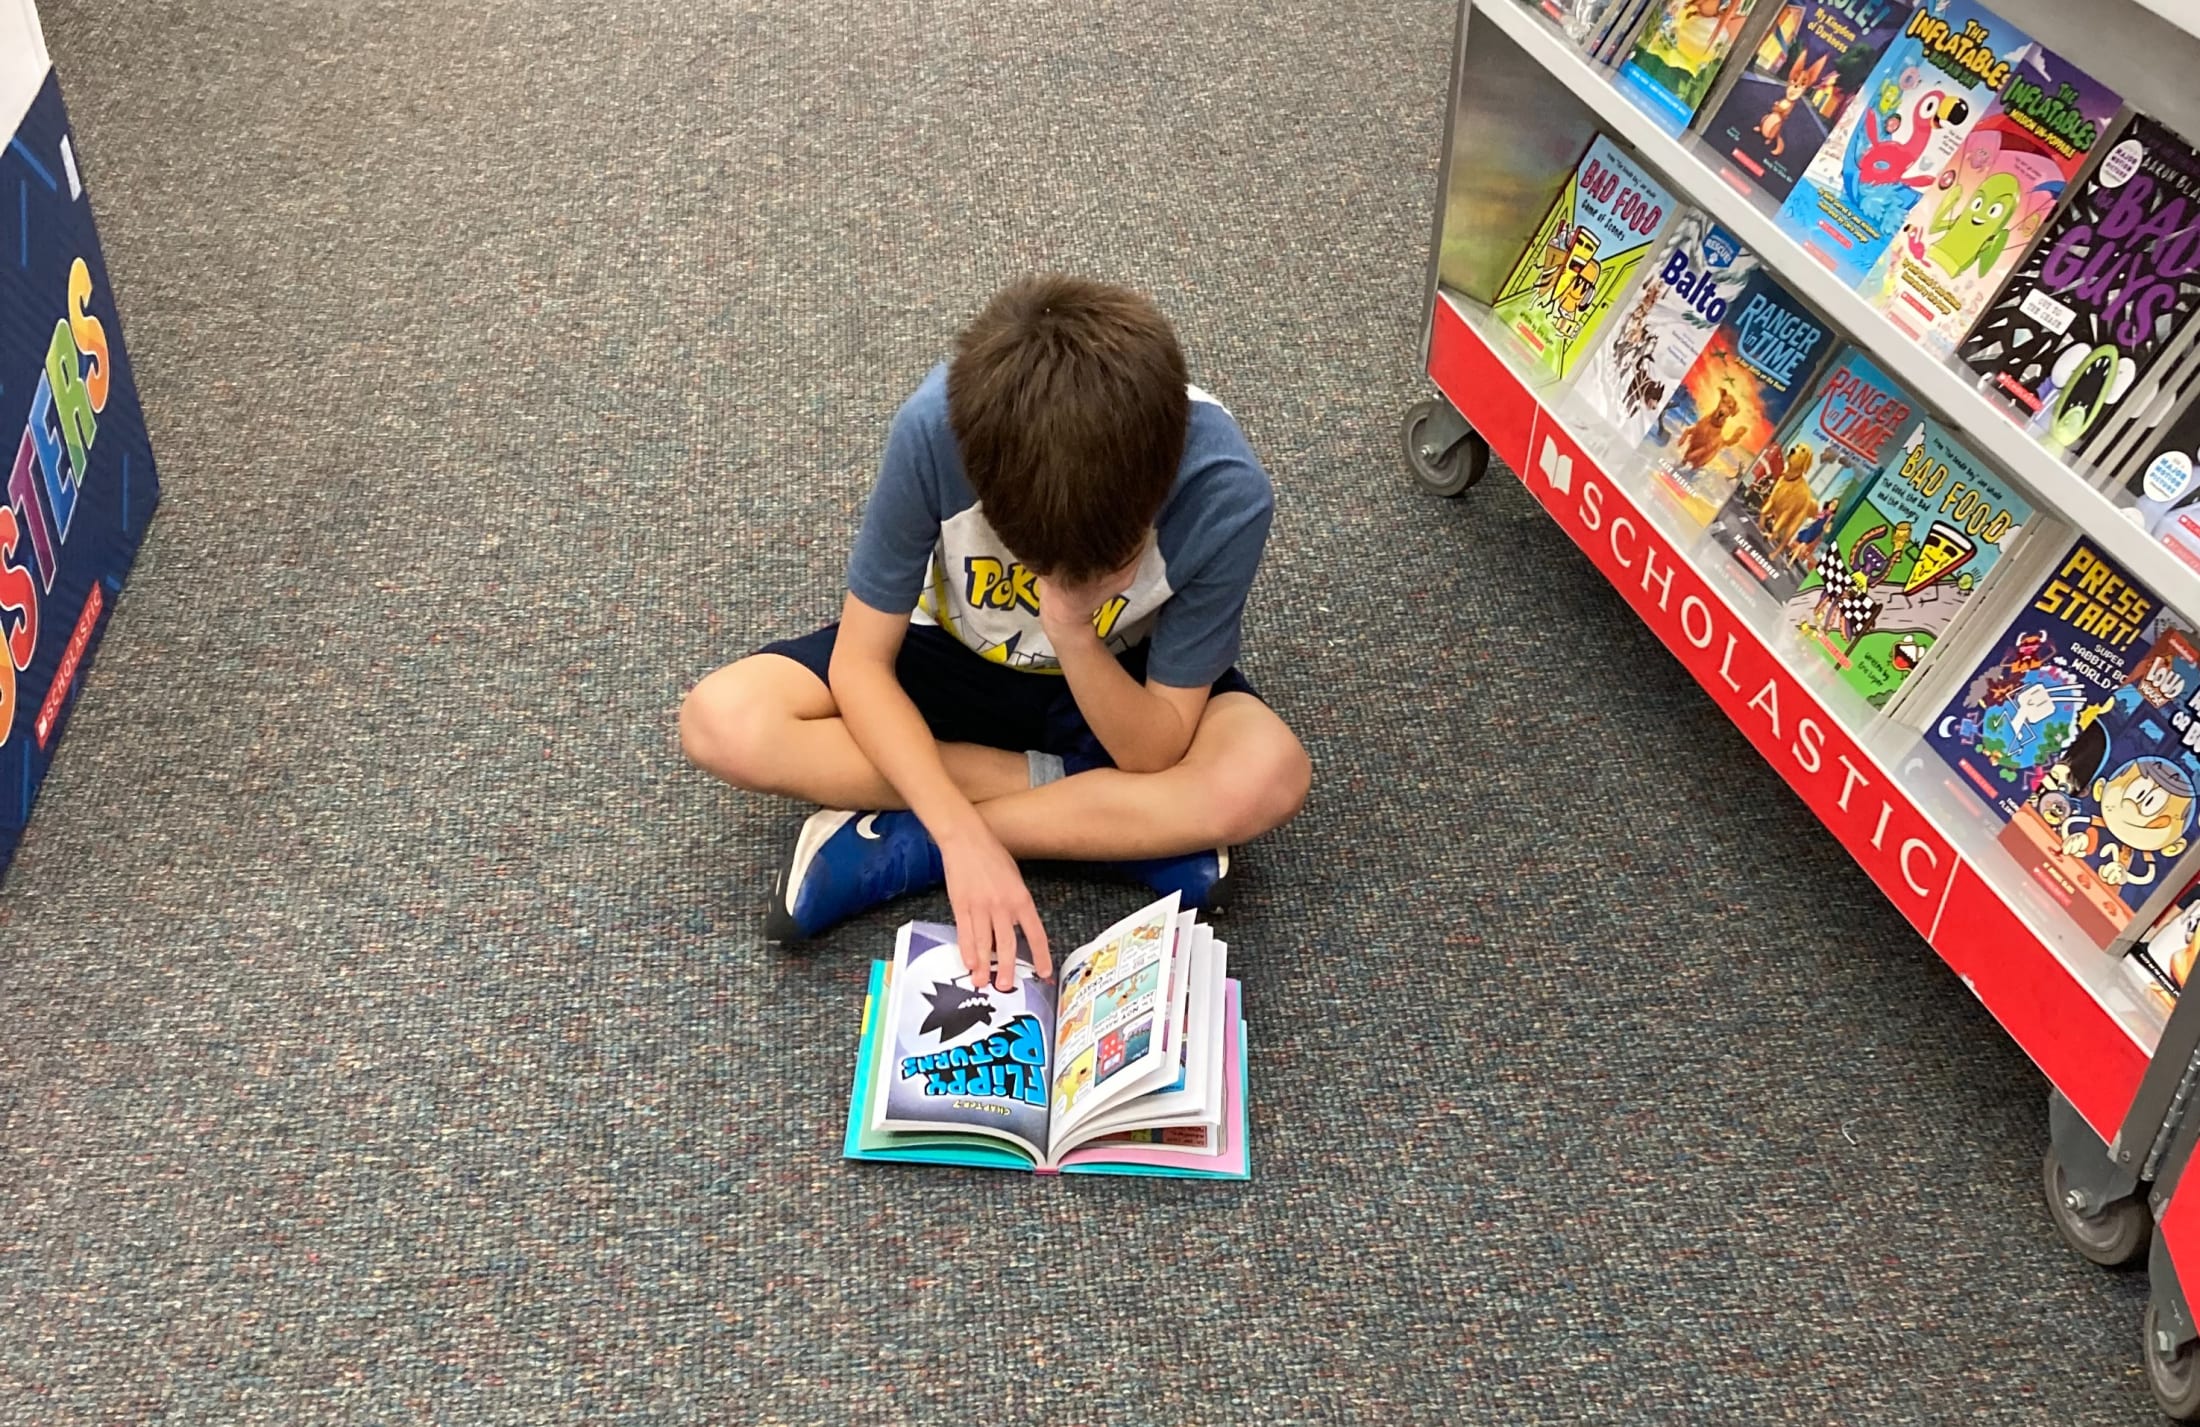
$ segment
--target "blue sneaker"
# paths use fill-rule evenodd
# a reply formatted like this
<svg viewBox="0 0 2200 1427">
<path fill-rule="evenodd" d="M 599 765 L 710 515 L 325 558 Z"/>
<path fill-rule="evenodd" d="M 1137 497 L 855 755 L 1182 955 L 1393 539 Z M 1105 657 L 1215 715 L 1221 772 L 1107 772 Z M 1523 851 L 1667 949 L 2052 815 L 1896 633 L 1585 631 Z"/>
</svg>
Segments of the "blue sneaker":
<svg viewBox="0 0 2200 1427">
<path fill-rule="evenodd" d="M 788 866 L 776 876 L 763 932 L 767 943 L 799 942 L 816 936 L 839 922 L 895 898 L 943 885 L 944 874 L 939 850 L 916 816 L 906 811 L 867 813 L 820 811 L 804 822 Z"/>
<path fill-rule="evenodd" d="M 1227 909 L 1230 889 L 1231 849 L 1224 847 L 1187 855 L 1107 864 L 1147 886 L 1159 898 L 1174 892 L 1182 894 L 1181 907 L 1219 913 Z"/>
</svg>

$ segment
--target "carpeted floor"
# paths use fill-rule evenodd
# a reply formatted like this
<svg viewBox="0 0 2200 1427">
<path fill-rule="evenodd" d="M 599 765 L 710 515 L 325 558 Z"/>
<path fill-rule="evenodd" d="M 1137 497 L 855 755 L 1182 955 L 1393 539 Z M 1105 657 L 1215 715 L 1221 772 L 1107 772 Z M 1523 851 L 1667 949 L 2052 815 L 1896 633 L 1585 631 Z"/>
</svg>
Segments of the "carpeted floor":
<svg viewBox="0 0 2200 1427">
<path fill-rule="evenodd" d="M 0 1419 L 10 1423 L 1212 1422 L 2123 1423 L 2152 1420 L 2136 1356 L 2143 1280 L 2093 1270 L 2060 1247 L 2037 1200 L 2045 1084 L 1509 479 L 1451 505 L 1417 496 L 1400 467 L 1451 15 L 1444 2 L 628 3 L 46 4 L 46 27 L 76 126 L 168 493 L 0 906 Z M 677 758 L 672 712 L 712 665 L 827 616 L 887 415 L 993 283 L 1046 264 L 1146 285 L 1178 316 L 1200 379 L 1239 412 L 1281 491 L 1247 666 L 1311 745 L 1317 788 L 1301 822 L 1246 855 L 1251 887 L 1229 930 L 1253 1025 L 1256 1181 L 1229 1189 L 845 1167 L 836 1156 L 865 965 L 914 906 L 864 918 L 800 961 L 758 946 L 758 900 L 796 811 L 710 786 Z M 1058 941 L 1136 905 L 1110 887 L 1039 880 Z"/>
</svg>

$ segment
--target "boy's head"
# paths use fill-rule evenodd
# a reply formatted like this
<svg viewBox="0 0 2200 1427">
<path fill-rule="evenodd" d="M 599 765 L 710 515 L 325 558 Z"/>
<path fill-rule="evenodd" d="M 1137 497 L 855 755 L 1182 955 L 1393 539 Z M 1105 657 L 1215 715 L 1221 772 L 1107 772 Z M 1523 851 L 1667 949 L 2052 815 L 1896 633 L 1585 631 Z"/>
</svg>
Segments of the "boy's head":
<svg viewBox="0 0 2200 1427">
<path fill-rule="evenodd" d="M 1148 298 L 1120 287 L 1067 276 L 1047 275 L 1020 280 L 999 291 L 959 336 L 947 378 L 949 415 L 969 480 L 989 524 L 1018 559 L 1041 575 L 1076 583 L 1117 570 L 1138 556 L 1173 483 L 1181 459 L 1190 415 L 1186 361 L 1169 324 Z"/>
</svg>

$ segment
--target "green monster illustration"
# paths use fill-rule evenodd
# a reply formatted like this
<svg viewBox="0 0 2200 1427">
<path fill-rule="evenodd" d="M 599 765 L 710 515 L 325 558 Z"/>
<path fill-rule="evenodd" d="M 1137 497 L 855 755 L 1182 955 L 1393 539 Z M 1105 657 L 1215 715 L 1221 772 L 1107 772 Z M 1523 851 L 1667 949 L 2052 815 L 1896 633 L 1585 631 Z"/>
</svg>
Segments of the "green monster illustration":
<svg viewBox="0 0 2200 1427">
<path fill-rule="evenodd" d="M 1934 217 L 1933 231 L 1939 237 L 1930 250 L 1930 257 L 1950 276 L 1958 276 L 1974 264 L 1981 278 L 1988 274 L 2007 246 L 2023 192 L 2020 183 L 2008 173 L 1993 173 L 1982 182 L 1967 204 L 1962 203 L 1960 189 L 1951 193 Z"/>
<path fill-rule="evenodd" d="M 2074 342 L 2063 350 L 2051 369 L 2049 383 L 2043 384 L 2042 397 L 2053 394 L 2033 422 L 2034 431 L 2048 448 L 2059 453 L 2079 441 L 2133 383 L 2137 365 L 2112 343 L 2089 347 Z"/>
</svg>

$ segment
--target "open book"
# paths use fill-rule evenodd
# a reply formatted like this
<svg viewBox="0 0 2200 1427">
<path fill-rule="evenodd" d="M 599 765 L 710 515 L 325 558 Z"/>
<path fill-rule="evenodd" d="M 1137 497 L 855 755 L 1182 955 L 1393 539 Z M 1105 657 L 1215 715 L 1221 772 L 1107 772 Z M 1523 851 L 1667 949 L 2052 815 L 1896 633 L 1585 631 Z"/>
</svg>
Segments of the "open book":
<svg viewBox="0 0 2200 1427">
<path fill-rule="evenodd" d="M 1245 1050 L 1239 984 L 1226 976 L 1227 948 L 1171 895 L 1120 922 L 1060 961 L 1058 982 L 1041 981 L 1024 960 L 1014 990 L 972 986 L 951 927 L 914 922 L 900 927 L 894 960 L 873 964 L 844 1149 L 847 1158 L 1026 1170 L 1248 1179 Z"/>
</svg>

